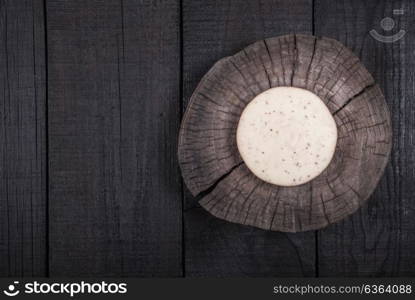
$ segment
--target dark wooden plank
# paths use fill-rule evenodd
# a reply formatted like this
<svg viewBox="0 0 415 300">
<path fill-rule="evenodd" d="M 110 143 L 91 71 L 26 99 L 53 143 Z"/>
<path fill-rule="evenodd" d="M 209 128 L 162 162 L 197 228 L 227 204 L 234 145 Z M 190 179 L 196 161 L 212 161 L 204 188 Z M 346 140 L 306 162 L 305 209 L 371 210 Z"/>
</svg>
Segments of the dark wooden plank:
<svg viewBox="0 0 415 300">
<path fill-rule="evenodd" d="M 0 99 L 0 138 L 1 142 L 0 151 L 0 256 L 0 276 L 43 276 L 47 275 L 46 214 L 46 165 L 46 138 L 45 115 L 46 102 L 45 85 L 45 39 L 43 8 L 43 1 L 33 0 L 25 1 L 0 1 L 0 8 Z"/>
<path fill-rule="evenodd" d="M 246 226 L 233 224 L 217 219 L 198 207 L 197 200 L 186 190 L 185 199 L 185 276 L 192 276 L 314 276 L 315 243 L 314 232 L 291 234 L 266 231 Z M 253 1 L 235 0 L 219 1 L 183 0 L 183 102 L 185 107 L 194 89 L 201 78 L 218 59 L 231 55 L 259 39 L 290 33 L 311 33 L 312 25 L 312 1 L 305 0 L 295 1 Z"/>
<path fill-rule="evenodd" d="M 48 1 L 47 11 L 48 33 L 50 161 L 50 275 L 55 276 L 178 276 L 182 274 L 181 251 L 181 192 L 176 153 L 180 112 L 179 85 L 180 74 L 179 5 L 177 1 Z"/>
<path fill-rule="evenodd" d="M 336 38 L 358 54 L 384 92 L 391 113 L 393 132 L 393 146 L 391 160 L 377 189 L 365 206 L 352 216 L 339 223 L 321 231 L 318 236 L 318 247 L 319 275 L 324 276 L 413 276 L 415 260 L 415 207 L 412 200 L 415 193 L 415 156 L 414 133 L 415 120 L 414 115 L 414 90 L 413 81 L 415 73 L 414 50 L 415 50 L 414 35 L 411 29 L 415 5 L 414 1 L 365 1 L 353 0 L 341 1 L 317 0 L 315 4 L 315 34 Z M 392 43 L 383 43 L 374 39 L 368 32 L 373 29 L 377 30 L 380 34 L 388 36 L 395 34 L 402 28 L 407 31 L 403 39 Z M 383 31 L 379 22 L 385 17 L 391 17 L 397 23 L 392 31 Z M 393 9 L 404 9 L 404 15 L 393 15 Z"/>
</svg>

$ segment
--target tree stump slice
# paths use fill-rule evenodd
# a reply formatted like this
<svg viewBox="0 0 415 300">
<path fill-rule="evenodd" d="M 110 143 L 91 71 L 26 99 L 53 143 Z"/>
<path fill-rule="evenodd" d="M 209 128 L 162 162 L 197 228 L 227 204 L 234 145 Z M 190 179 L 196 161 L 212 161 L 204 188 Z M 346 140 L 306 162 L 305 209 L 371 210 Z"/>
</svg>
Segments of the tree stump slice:
<svg viewBox="0 0 415 300">
<path fill-rule="evenodd" d="M 355 55 L 338 41 L 323 37 L 296 34 L 276 37 L 258 41 L 232 56 L 219 60 L 203 78 L 192 95 L 181 125 L 178 152 L 180 166 L 185 183 L 194 196 L 203 194 L 200 205 L 215 216 L 228 221 L 276 231 L 294 232 L 318 229 L 341 220 L 356 211 L 370 196 L 382 175 L 390 155 L 392 138 L 390 115 L 382 92 L 370 74 Z M 284 187 L 266 183 L 254 175 L 243 162 L 236 145 L 236 131 L 241 114 L 247 104 L 257 95 L 271 87 L 290 86 L 307 89 L 321 98 L 334 117 L 338 131 L 336 151 L 330 164 L 321 174 L 309 182 L 298 186 Z"/>
</svg>

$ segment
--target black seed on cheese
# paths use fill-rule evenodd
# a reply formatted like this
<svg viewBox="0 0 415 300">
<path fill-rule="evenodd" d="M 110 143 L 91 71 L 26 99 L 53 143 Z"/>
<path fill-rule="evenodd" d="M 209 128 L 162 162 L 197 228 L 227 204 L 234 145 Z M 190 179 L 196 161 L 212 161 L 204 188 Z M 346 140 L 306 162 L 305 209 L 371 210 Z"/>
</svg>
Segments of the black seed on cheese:
<svg viewBox="0 0 415 300">
<path fill-rule="evenodd" d="M 298 88 L 279 88 L 282 92 L 281 96 L 274 95 L 273 88 L 266 92 L 267 99 L 258 95 L 256 100 L 252 101 L 247 107 L 251 105 L 256 108 L 251 111 L 251 115 L 247 114 L 240 119 L 237 131 L 238 148 L 245 163 L 258 177 L 270 183 L 285 185 L 295 185 L 304 183 L 314 178 L 321 164 L 323 169 L 327 166 L 326 162 L 315 154 L 318 150 L 324 159 L 327 155 L 325 148 L 331 151 L 332 147 L 330 136 L 334 131 L 328 131 L 327 127 L 322 127 L 321 131 L 317 128 L 321 125 L 325 126 L 327 116 L 332 117 L 328 111 L 320 117 L 320 111 L 317 105 L 325 104 L 319 99 L 314 100 L 313 96 L 306 96 L 314 101 L 309 101 L 304 94 L 299 97 L 295 94 L 289 95 L 289 90 Z M 249 139 L 253 142 L 252 147 L 246 143 Z M 280 168 L 283 161 L 285 168 Z M 241 147 L 246 149 L 244 153 Z M 331 161 L 328 156 L 326 160 Z M 284 102 L 284 98 L 289 101 Z"/>
</svg>

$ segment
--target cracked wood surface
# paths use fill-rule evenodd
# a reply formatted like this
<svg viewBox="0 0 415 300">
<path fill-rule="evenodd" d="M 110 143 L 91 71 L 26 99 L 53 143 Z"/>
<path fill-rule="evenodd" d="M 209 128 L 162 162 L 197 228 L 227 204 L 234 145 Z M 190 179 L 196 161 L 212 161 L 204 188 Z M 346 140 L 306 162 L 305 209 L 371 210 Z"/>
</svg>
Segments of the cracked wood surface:
<svg viewBox="0 0 415 300">
<path fill-rule="evenodd" d="M 414 1 L 361 0 L 269 0 L 265 1 L 227 0 L 109 1 L 2 0 L 0 4 L 0 33 L 3 43 L 0 52 L 2 97 L 1 130 L 0 269 L 0 276 L 190 276 L 208 277 L 359 276 L 413 276 L 415 272 L 415 209 L 413 199 L 415 193 L 414 104 L 414 33 L 410 30 L 415 12 Z M 183 184 L 179 174 L 176 152 L 178 128 L 181 116 L 198 82 L 215 62 L 231 55 L 258 40 L 291 33 L 311 33 L 334 38 L 347 46 L 361 59 L 383 91 L 392 116 L 393 146 L 390 163 L 371 198 L 353 215 L 321 230 L 293 233 L 265 230 L 220 220 L 199 206 L 198 201 L 213 192 L 226 177 L 245 172 L 243 162 L 227 160 L 228 170 L 218 179 L 208 178 L 214 184 L 194 198 Z M 376 84 L 362 73 L 363 82 L 350 77 L 348 82 L 367 88 L 354 95 L 347 91 L 332 103 L 332 112 L 345 129 L 344 143 L 352 154 L 338 157 L 342 160 L 355 161 L 356 155 L 381 157 L 380 151 L 386 147 L 379 135 L 386 123 L 368 121 L 364 124 L 353 122 L 348 115 L 355 113 L 369 116 L 380 112 L 359 109 L 360 96 L 367 92 L 376 93 Z M 309 56 L 309 48 L 332 47 L 324 40 L 304 40 L 296 36 L 297 50 L 301 50 L 302 62 L 297 62 L 295 74 L 280 67 L 279 60 L 266 65 L 267 73 L 260 74 L 268 85 L 290 83 L 308 85 L 324 94 L 334 87 L 330 76 L 324 77 L 316 62 L 323 61 L 332 67 L 335 61 L 314 51 Z M 242 222 L 251 222 L 255 217 L 245 213 L 257 203 L 246 199 L 262 191 L 270 198 L 278 194 L 260 185 L 242 190 L 244 214 L 238 217 Z M 325 211 L 335 204 L 331 190 L 319 198 L 313 198 L 319 208 L 317 222 L 333 222 Z M 379 43 L 368 34 L 373 29 L 384 35 L 391 35 L 403 28 L 407 32 L 402 39 L 392 44 Z M 365 153 L 356 152 L 350 143 L 355 131 L 365 136 L 360 143 L 369 147 Z M 381 31 L 380 22 L 387 15 L 397 22 L 390 32 Z M 289 219 L 270 218 L 262 226 L 289 224 Z M 285 47 L 284 61 L 293 64 L 292 47 Z M 300 192 L 309 196 L 316 193 L 310 184 Z M 357 199 L 366 195 L 348 182 Z M 237 202 L 229 206 L 228 215 L 237 218 L 233 213 Z M 273 209 L 288 210 L 274 205 L 265 214 L 273 215 Z M 404 15 L 392 15 L 393 9 L 401 9 Z M 371 141 L 362 125 L 375 135 Z M 240 55 L 242 63 L 251 52 Z M 279 79 L 265 77 L 276 72 Z M 314 60 L 314 75 L 308 72 Z M 310 82 L 318 79 L 320 84 L 313 87 Z M 345 213 L 353 208 L 344 207 L 340 212 Z M 348 67 L 357 68 L 351 59 Z M 261 57 L 255 57 L 255 61 L 262 64 Z M 304 71 L 308 76 L 298 77 Z M 343 191 L 333 190 L 339 196 Z M 48 178 L 48 165 L 52 168 Z"/>
<path fill-rule="evenodd" d="M 217 62 L 202 80 L 193 94 L 183 120 L 179 140 L 179 160 L 184 180 L 190 191 L 196 195 L 215 185 L 212 191 L 201 198 L 200 205 L 214 215 L 228 221 L 273 230 L 296 232 L 321 228 L 344 218 L 356 211 L 367 199 L 375 188 L 387 163 L 391 146 L 390 116 L 382 93 L 365 67 L 351 51 L 333 39 L 297 34 L 270 38 L 253 43 L 234 55 Z M 333 159 L 327 168 L 317 177 L 308 183 L 295 187 L 279 187 L 262 181 L 251 173 L 243 162 L 239 167 L 234 168 L 241 160 L 236 143 L 236 130 L 241 113 L 247 104 L 257 95 L 270 88 L 280 86 L 293 86 L 310 90 L 320 97 L 334 116 L 338 129 L 338 141 Z"/>
</svg>

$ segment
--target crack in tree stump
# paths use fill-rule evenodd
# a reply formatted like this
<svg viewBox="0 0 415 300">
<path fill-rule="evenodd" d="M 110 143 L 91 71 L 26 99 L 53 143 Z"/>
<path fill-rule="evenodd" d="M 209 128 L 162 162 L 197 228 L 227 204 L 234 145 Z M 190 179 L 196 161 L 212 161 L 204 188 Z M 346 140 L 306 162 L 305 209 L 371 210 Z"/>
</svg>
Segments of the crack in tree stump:
<svg viewBox="0 0 415 300">
<path fill-rule="evenodd" d="M 213 215 L 228 221 L 276 231 L 294 232 L 318 229 L 341 220 L 356 211 L 368 198 L 375 188 L 387 164 L 391 148 L 391 132 L 390 115 L 382 92 L 370 74 L 355 55 L 338 41 L 323 37 L 296 34 L 271 38 L 254 43 L 232 56 L 219 60 L 202 79 L 193 94 L 182 121 L 179 137 L 178 155 L 183 178 L 193 196 L 204 194 L 199 204 Z M 329 166 L 317 177 L 308 183 L 291 187 L 276 186 L 262 181 L 247 168 L 239 154 L 236 143 L 236 131 L 241 114 L 247 104 L 257 95 L 270 88 L 279 86 L 292 86 L 307 89 L 320 97 L 332 113 L 338 128 L 338 139 L 335 154 Z"/>
</svg>

